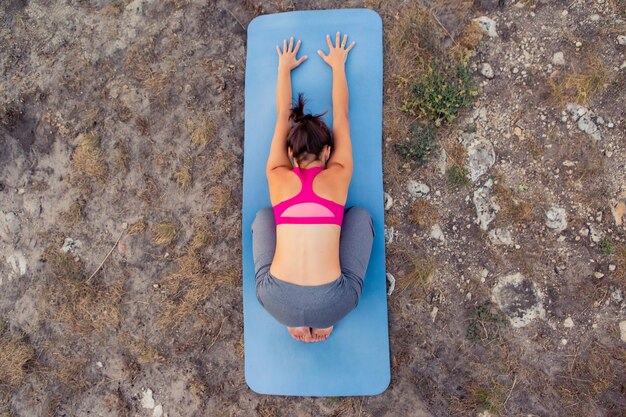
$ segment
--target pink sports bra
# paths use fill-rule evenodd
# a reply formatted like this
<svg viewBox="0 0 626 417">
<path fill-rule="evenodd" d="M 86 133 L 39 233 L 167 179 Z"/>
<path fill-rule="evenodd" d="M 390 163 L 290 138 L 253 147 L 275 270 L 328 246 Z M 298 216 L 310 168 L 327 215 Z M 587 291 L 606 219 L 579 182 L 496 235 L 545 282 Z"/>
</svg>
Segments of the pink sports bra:
<svg viewBox="0 0 626 417">
<path fill-rule="evenodd" d="M 315 194 L 312 187 L 313 181 L 317 174 L 322 171 L 325 167 L 318 167 L 304 168 L 294 167 L 293 172 L 297 174 L 301 181 L 302 185 L 301 191 L 293 197 L 274 205 L 273 209 L 276 225 L 283 224 L 335 224 L 341 226 L 344 212 L 344 206 L 328 199 L 323 198 Z"/>
</svg>

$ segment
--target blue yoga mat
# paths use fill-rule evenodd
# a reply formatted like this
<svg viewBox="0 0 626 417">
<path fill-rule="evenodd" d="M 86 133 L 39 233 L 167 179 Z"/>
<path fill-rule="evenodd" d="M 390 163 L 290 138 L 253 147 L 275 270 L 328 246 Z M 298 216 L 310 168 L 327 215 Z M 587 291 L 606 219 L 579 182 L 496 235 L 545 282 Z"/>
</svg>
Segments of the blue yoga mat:
<svg viewBox="0 0 626 417">
<path fill-rule="evenodd" d="M 390 381 L 390 371 L 386 287 L 382 166 L 382 25 L 379 14 L 367 9 L 345 9 L 290 12 L 256 17 L 249 25 L 245 86 L 245 124 L 242 225 L 245 374 L 247 383 L 253 391 L 263 394 L 313 396 L 350 396 L 379 394 L 386 389 Z M 271 205 L 265 171 L 276 118 L 277 55 L 275 46 L 291 36 L 302 42 L 298 57 L 308 54 L 308 60 L 292 72 L 292 90 L 295 97 L 298 92 L 303 92 L 308 101 L 305 111 L 315 113 L 328 112 L 324 119 L 332 127 L 332 71 L 317 54 L 318 48 L 328 52 L 325 36 L 330 33 L 333 40 L 337 31 L 348 34 L 348 44 L 355 40 L 356 44 L 349 54 L 346 67 L 349 88 L 351 133 L 353 148 L 354 169 L 346 206 L 357 205 L 367 208 L 374 218 L 375 239 L 359 306 L 336 325 L 330 337 L 325 342 L 305 343 L 294 340 L 283 326 L 265 311 L 256 298 L 252 250 L 251 225 L 258 210 Z"/>
</svg>

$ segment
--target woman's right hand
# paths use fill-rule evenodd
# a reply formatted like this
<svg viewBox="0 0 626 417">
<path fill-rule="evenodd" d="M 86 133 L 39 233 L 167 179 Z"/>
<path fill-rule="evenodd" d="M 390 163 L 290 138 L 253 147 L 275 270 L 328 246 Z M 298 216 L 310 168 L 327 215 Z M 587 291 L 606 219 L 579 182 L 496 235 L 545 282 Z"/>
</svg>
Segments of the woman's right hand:
<svg viewBox="0 0 626 417">
<path fill-rule="evenodd" d="M 322 50 L 318 50 L 318 53 L 323 60 L 333 69 L 338 68 L 342 68 L 345 64 L 349 51 L 354 47 L 355 43 L 354 40 L 346 49 L 347 38 L 348 38 L 347 34 L 344 35 L 343 40 L 340 45 L 340 32 L 336 33 L 335 45 L 333 46 L 330 35 L 327 35 L 326 38 L 329 48 L 329 52 L 327 56 Z"/>
</svg>

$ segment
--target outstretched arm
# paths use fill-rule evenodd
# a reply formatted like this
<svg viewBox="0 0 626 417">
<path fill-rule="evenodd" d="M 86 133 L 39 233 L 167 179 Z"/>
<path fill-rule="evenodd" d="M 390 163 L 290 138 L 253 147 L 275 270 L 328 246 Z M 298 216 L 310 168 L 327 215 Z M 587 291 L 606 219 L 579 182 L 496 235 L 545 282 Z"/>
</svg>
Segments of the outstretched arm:
<svg viewBox="0 0 626 417">
<path fill-rule="evenodd" d="M 299 40 L 294 47 L 294 39 L 291 37 L 288 45 L 285 39 L 283 43 L 283 50 L 281 50 L 277 44 L 276 49 L 279 57 L 278 70 L 278 76 L 276 92 L 277 112 L 276 124 L 265 173 L 269 173 L 276 168 L 281 167 L 291 168 L 291 162 L 289 159 L 286 148 L 286 141 L 290 126 L 290 122 L 289 118 L 291 113 L 292 101 L 291 70 L 295 68 L 308 57 L 303 55 L 300 59 L 295 59 L 301 43 Z"/>
<path fill-rule="evenodd" d="M 326 166 L 330 169 L 332 165 L 337 165 L 350 177 L 353 169 L 351 140 L 350 136 L 349 111 L 348 105 L 349 99 L 345 65 L 349 51 L 354 47 L 355 42 L 352 42 L 346 49 L 347 35 L 344 35 L 343 40 L 340 45 L 340 33 L 337 31 L 334 47 L 331 41 L 330 35 L 327 35 L 327 42 L 330 50 L 327 56 L 321 50 L 317 52 L 322 58 L 332 69 L 333 75 L 332 90 L 333 112 L 333 125 L 334 147 L 333 152 Z"/>
</svg>

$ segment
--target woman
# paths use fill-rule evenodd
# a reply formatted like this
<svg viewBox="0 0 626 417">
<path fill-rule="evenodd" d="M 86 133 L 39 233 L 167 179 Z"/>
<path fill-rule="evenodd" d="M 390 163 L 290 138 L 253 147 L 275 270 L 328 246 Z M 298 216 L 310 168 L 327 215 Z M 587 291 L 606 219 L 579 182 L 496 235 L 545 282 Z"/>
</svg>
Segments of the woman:
<svg viewBox="0 0 626 417">
<path fill-rule="evenodd" d="M 344 208 L 353 169 L 352 150 L 348 114 L 348 89 L 345 70 L 345 61 L 355 42 L 346 48 L 347 34 L 341 43 L 339 31 L 333 46 L 329 34 L 327 40 L 330 51 L 327 56 L 321 50 L 317 53 L 332 68 L 333 136 L 319 115 L 304 114 L 304 98 L 299 94 L 297 106 L 292 109 L 291 71 L 303 62 L 307 57 L 296 58 L 301 42 L 284 41 L 282 51 L 278 46 L 277 119 L 266 169 L 272 207 L 263 209 L 256 214 L 252 228 L 257 298 L 266 310 L 287 328 L 292 337 L 303 342 L 323 341 L 330 335 L 334 324 L 355 308 L 359 300 L 373 242 L 374 230 L 371 216 L 365 209 L 358 207 Z"/>
</svg>

